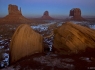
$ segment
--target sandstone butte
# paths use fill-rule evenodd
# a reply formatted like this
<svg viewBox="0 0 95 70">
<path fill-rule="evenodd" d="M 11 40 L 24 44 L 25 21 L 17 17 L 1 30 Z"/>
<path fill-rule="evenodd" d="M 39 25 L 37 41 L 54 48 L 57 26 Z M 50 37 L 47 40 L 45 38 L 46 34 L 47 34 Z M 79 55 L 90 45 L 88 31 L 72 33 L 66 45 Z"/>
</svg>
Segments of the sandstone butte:
<svg viewBox="0 0 95 70">
<path fill-rule="evenodd" d="M 3 18 L 0 19 L 0 23 L 13 23 L 11 24 L 16 23 L 31 23 L 31 21 L 23 16 L 22 14 L 21 7 L 19 11 L 18 6 L 10 4 L 8 6 L 8 15 Z"/>
<path fill-rule="evenodd" d="M 19 60 L 23 58 L 24 57 L 30 56 L 31 55 L 35 53 L 42 53 L 43 51 L 43 45 L 42 47 L 43 43 L 42 45 L 43 40 L 42 36 L 34 31 L 29 25 L 25 24 L 21 24 L 16 30 L 13 36 L 12 37 L 10 44 L 10 48 L 9 46 L 10 52 L 10 60 L 9 58 L 10 62 L 9 60 L 10 64 L 14 63 Z"/>
<path fill-rule="evenodd" d="M 54 41 L 53 45 L 56 53 L 65 54 L 76 54 L 80 53 L 85 52 L 88 50 L 90 50 L 88 52 L 92 51 L 89 49 L 95 49 L 95 30 L 89 28 L 76 24 L 74 24 L 70 22 L 67 22 L 65 23 L 61 26 L 55 30 L 54 31 Z"/>
<path fill-rule="evenodd" d="M 70 20 L 82 21 L 85 20 L 81 15 L 81 9 L 77 8 L 74 8 L 70 10 L 70 12 L 69 16 L 71 16 Z"/>
<path fill-rule="evenodd" d="M 53 20 L 53 18 L 49 16 L 49 12 L 47 11 L 45 11 L 42 17 L 41 18 L 41 19 L 48 20 Z"/>
</svg>

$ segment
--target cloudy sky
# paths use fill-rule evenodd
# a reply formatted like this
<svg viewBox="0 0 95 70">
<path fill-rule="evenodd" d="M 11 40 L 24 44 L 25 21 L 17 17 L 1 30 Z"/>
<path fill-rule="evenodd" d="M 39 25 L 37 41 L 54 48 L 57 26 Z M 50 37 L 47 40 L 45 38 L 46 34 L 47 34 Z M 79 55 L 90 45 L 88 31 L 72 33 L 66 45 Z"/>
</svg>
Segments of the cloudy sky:
<svg viewBox="0 0 95 70">
<path fill-rule="evenodd" d="M 33 18 L 37 17 L 41 17 L 43 15 L 44 11 L 47 11 L 45 10 L 49 11 L 50 16 L 55 17 L 60 17 L 69 16 L 69 11 L 73 8 L 80 8 L 82 12 L 82 16 L 95 16 L 95 0 L 0 0 L 0 17 L 3 17 L 7 15 L 8 13 L 8 5 L 11 4 L 17 5 L 17 6 L 22 8 L 22 14 L 27 17 L 35 17 Z"/>
</svg>

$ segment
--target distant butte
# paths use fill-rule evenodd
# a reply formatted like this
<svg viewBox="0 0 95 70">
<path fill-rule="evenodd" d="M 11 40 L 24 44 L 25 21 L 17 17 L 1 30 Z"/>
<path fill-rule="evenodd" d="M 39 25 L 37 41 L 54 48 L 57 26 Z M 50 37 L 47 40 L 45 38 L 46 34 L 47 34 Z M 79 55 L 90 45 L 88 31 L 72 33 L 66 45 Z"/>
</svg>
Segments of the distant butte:
<svg viewBox="0 0 95 70">
<path fill-rule="evenodd" d="M 19 9 L 21 10 L 18 10 L 18 6 L 10 4 L 8 6 L 8 15 L 1 19 L 0 22 L 1 23 L 30 23 L 31 21 L 26 18 L 22 15 L 21 8 Z"/>
<path fill-rule="evenodd" d="M 80 21 L 85 20 L 85 19 L 81 17 L 81 10 L 78 8 L 74 8 L 70 10 L 70 12 L 69 16 L 73 16 L 69 19 L 71 20 L 75 20 Z"/>
<path fill-rule="evenodd" d="M 41 19 L 48 20 L 53 20 L 53 18 L 49 16 L 49 12 L 47 11 L 45 11 L 42 17 L 41 18 Z"/>
</svg>

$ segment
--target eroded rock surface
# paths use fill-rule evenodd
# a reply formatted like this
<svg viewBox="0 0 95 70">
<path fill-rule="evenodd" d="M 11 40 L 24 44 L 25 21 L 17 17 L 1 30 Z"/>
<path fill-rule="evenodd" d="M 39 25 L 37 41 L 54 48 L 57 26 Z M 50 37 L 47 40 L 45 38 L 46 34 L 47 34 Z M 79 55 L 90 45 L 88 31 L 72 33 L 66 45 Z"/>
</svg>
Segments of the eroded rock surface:
<svg viewBox="0 0 95 70">
<path fill-rule="evenodd" d="M 65 54 L 70 54 L 75 53 L 76 54 L 81 52 L 85 52 L 86 50 L 86 49 L 90 48 L 95 49 L 95 30 L 93 30 L 89 28 L 76 24 L 70 23 L 72 22 L 69 22 L 65 23 L 57 29 L 54 31 L 54 47 L 58 53 Z"/>
<path fill-rule="evenodd" d="M 31 54 L 37 53 L 41 53 L 43 50 L 42 44 L 42 40 L 43 40 L 41 35 L 35 32 L 30 26 L 26 24 L 23 24 L 19 26 L 16 30 L 12 38 L 10 45 L 10 63 L 13 63 L 26 56 L 33 55 Z"/>
</svg>

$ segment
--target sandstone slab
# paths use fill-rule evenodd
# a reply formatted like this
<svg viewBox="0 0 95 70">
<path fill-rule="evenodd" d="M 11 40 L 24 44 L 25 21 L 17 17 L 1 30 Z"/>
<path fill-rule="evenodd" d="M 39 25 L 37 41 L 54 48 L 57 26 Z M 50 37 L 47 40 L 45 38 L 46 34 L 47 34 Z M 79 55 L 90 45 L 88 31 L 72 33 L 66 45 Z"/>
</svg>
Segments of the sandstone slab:
<svg viewBox="0 0 95 70">
<path fill-rule="evenodd" d="M 64 54 L 70 54 L 75 53 L 76 54 L 81 52 L 85 52 L 87 48 L 93 48 L 91 49 L 95 48 L 95 30 L 89 28 L 76 24 L 70 23 L 72 22 L 68 22 L 66 23 L 65 23 L 57 29 L 54 31 L 54 44 L 53 45 L 56 51 L 56 52 Z"/>
<path fill-rule="evenodd" d="M 29 25 L 25 24 L 21 24 L 16 30 L 13 36 L 11 41 L 10 45 L 9 49 L 10 47 L 10 63 L 13 63 L 24 57 L 25 57 L 29 56 L 35 53 L 41 53 L 43 51 L 42 40 L 43 40 L 42 36 L 34 31 Z"/>
</svg>

